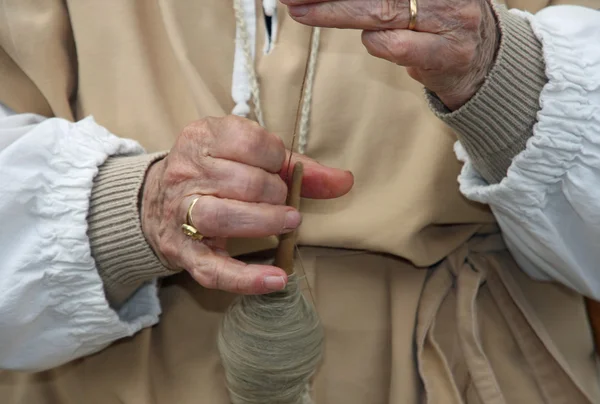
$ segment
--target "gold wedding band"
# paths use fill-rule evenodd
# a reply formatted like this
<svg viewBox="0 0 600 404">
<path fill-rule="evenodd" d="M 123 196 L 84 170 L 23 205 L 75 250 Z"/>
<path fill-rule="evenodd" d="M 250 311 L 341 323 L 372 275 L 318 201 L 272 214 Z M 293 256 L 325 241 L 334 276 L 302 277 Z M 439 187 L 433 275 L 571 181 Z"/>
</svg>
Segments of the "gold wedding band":
<svg viewBox="0 0 600 404">
<path fill-rule="evenodd" d="M 410 17 L 408 29 L 410 30 L 414 30 L 416 28 L 418 11 L 418 0 L 409 0 L 409 11 Z"/>
<path fill-rule="evenodd" d="M 186 223 L 181 226 L 184 234 L 189 237 L 197 241 L 203 240 L 204 236 L 198 231 L 193 222 L 192 211 L 199 198 L 200 197 L 196 197 L 190 204 L 187 211 L 186 219 Z"/>
</svg>

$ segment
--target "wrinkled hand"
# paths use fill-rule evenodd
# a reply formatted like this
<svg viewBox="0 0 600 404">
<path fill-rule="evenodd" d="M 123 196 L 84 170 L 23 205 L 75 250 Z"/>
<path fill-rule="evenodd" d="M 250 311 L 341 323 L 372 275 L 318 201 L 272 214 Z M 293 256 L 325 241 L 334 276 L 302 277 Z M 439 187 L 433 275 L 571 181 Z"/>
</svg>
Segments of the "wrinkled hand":
<svg viewBox="0 0 600 404">
<path fill-rule="evenodd" d="M 313 26 L 359 29 L 363 31 L 362 41 L 370 54 L 407 67 L 409 75 L 436 94 L 449 109 L 456 110 L 465 103 L 477 92 L 492 66 L 498 43 L 498 29 L 488 0 L 418 0 L 418 14 L 415 31 L 408 30 L 409 20 L 409 0 L 280 0 L 289 7 L 289 14 L 298 22 Z"/>
<path fill-rule="evenodd" d="M 273 266 L 245 264 L 228 256 L 224 249 L 226 238 L 233 237 L 249 238 L 276 235 L 292 231 L 299 226 L 301 219 L 299 212 L 285 205 L 287 187 L 282 178 L 289 158 L 282 141 L 252 121 L 235 117 L 203 119 L 185 127 L 166 159 L 154 164 L 148 172 L 142 198 L 142 227 L 147 240 L 155 252 L 165 265 L 173 269 L 186 269 L 202 286 L 245 294 L 259 294 L 284 289 L 287 279 L 284 271 Z M 353 185 L 353 177 L 349 172 L 325 167 L 305 157 L 294 155 L 291 163 L 301 160 L 304 164 L 303 196 L 310 198 L 334 198 L 346 194 Z M 199 197 L 192 212 L 193 223 L 206 238 L 200 242 L 183 235 L 181 225 L 185 223 L 188 208 L 195 197 Z"/>
</svg>

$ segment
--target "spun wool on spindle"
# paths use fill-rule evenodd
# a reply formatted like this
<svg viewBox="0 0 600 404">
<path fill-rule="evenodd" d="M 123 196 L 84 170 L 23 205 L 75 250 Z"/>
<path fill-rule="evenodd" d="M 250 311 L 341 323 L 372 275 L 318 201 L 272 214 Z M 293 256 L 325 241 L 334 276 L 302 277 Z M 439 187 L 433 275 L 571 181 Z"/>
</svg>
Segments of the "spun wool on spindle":
<svg viewBox="0 0 600 404">
<path fill-rule="evenodd" d="M 317 313 L 302 293 L 297 276 L 290 276 L 287 287 L 283 291 L 271 294 L 258 296 L 241 296 L 232 304 L 224 317 L 218 338 L 218 347 L 225 372 L 230 398 L 233 404 L 308 404 L 312 402 L 309 395 L 309 384 L 321 359 L 324 333 Z"/>
</svg>

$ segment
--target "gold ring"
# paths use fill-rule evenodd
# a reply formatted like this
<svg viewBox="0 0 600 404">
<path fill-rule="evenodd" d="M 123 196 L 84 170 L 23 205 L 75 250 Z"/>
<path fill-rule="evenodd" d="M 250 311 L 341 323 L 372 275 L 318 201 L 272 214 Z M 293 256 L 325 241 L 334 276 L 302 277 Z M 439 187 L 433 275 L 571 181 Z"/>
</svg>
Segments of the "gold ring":
<svg viewBox="0 0 600 404">
<path fill-rule="evenodd" d="M 409 0 L 410 7 L 409 8 L 410 18 L 408 28 L 409 30 L 413 30 L 416 28 L 418 11 L 418 0 Z"/>
<path fill-rule="evenodd" d="M 199 198 L 200 197 L 196 197 L 190 204 L 187 211 L 186 219 L 186 223 L 181 226 L 184 234 L 189 237 L 197 241 L 203 240 L 204 236 L 198 231 L 193 222 L 192 211 Z"/>
</svg>

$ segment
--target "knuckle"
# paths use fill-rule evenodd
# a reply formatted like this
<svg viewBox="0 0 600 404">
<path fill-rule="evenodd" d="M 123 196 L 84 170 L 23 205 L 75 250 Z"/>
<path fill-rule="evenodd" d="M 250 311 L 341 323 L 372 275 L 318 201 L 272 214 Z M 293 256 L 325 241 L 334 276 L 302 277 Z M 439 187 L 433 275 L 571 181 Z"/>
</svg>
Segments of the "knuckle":
<svg viewBox="0 0 600 404">
<path fill-rule="evenodd" d="M 200 137 L 204 136 L 208 133 L 210 133 L 210 127 L 209 123 L 211 118 L 207 118 L 201 120 L 195 121 L 185 126 L 182 132 L 182 137 L 189 140 L 192 139 L 196 140 Z"/>
<path fill-rule="evenodd" d="M 286 160 L 286 149 L 284 141 L 278 136 L 274 135 L 273 134 L 274 142 L 274 147 L 276 156 L 276 160 L 275 163 L 277 166 L 275 167 L 277 171 L 283 167 Z"/>
<path fill-rule="evenodd" d="M 204 118 L 204 119 L 193 122 L 184 127 L 177 141 L 176 152 L 177 152 L 189 155 L 191 151 L 195 151 L 198 156 L 205 156 L 210 155 L 210 149 L 213 142 L 210 140 L 213 138 L 215 118 Z"/>
<path fill-rule="evenodd" d="M 236 115 L 227 115 L 227 116 L 220 118 L 225 126 L 234 126 L 241 125 L 241 124 L 244 120 L 245 119 Z"/>
<path fill-rule="evenodd" d="M 258 129 L 248 130 L 239 140 L 239 146 L 243 152 L 252 155 L 260 155 L 264 149 L 264 145 L 267 140 L 262 130 Z"/>
<path fill-rule="evenodd" d="M 241 138 L 246 136 L 247 132 L 253 131 L 255 122 L 248 120 L 248 119 L 233 115 L 228 115 L 228 116 L 221 118 L 224 130 L 232 134 Z"/>
<path fill-rule="evenodd" d="M 165 188 L 169 189 L 177 185 L 194 177 L 195 171 L 192 166 L 181 161 L 170 161 L 166 168 L 163 175 L 163 184 Z"/>
<path fill-rule="evenodd" d="M 454 62 L 458 66 L 470 67 L 476 58 L 477 50 L 477 46 L 465 44 L 460 51 L 455 54 Z"/>
<path fill-rule="evenodd" d="M 416 68 L 408 68 L 406 69 L 409 76 L 410 77 L 414 80 L 418 82 L 423 82 L 423 78 L 421 70 Z"/>
<path fill-rule="evenodd" d="M 381 22 L 386 24 L 395 22 L 402 16 L 403 12 L 406 7 L 405 2 L 407 1 L 397 0 L 379 0 L 378 5 L 374 10 L 374 15 L 372 15 L 373 18 Z"/>
<path fill-rule="evenodd" d="M 362 37 L 362 41 L 369 54 L 376 57 L 385 58 L 389 58 L 390 51 L 389 46 L 386 39 L 387 37 L 385 33 L 387 31 L 373 31 L 363 33 Z"/>
<path fill-rule="evenodd" d="M 363 33 L 362 37 L 361 39 L 364 46 L 367 51 L 371 56 L 380 57 L 382 56 L 382 54 L 380 46 L 377 46 L 375 42 L 375 38 L 373 34 L 374 33 L 368 32 L 370 33 Z"/>
<path fill-rule="evenodd" d="M 365 47 L 370 56 L 380 57 L 380 53 L 376 50 L 378 49 L 372 47 L 367 44 L 365 44 Z"/>
<path fill-rule="evenodd" d="M 384 46 L 386 46 L 388 52 L 392 57 L 394 62 L 398 64 L 404 65 L 411 62 L 414 58 L 414 54 L 416 50 L 416 47 L 414 43 L 410 41 L 400 40 L 396 38 L 392 39 L 390 37 L 388 41 L 384 41 Z"/>
<path fill-rule="evenodd" d="M 285 144 L 282 138 L 278 136 L 273 134 L 272 136 L 273 138 L 274 145 L 283 152 L 285 152 Z"/>
<path fill-rule="evenodd" d="M 187 141 L 194 138 L 196 136 L 197 130 L 197 125 L 195 122 L 185 126 L 181 132 L 181 133 L 178 140 L 181 141 Z"/>
<path fill-rule="evenodd" d="M 470 6 L 461 7 L 456 10 L 456 21 L 459 21 L 462 29 L 468 31 L 479 31 L 483 19 L 481 7 L 477 4 L 474 4 Z"/>
</svg>

